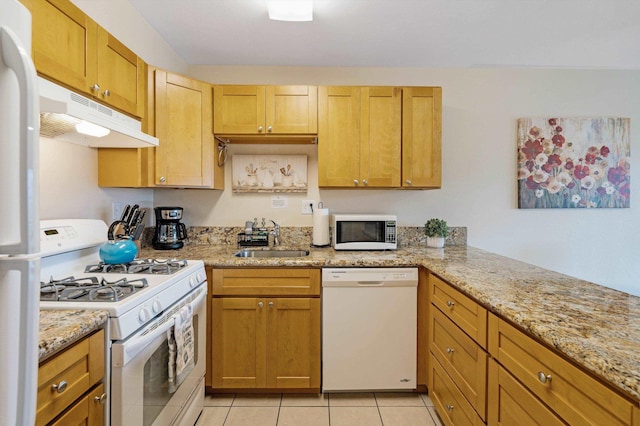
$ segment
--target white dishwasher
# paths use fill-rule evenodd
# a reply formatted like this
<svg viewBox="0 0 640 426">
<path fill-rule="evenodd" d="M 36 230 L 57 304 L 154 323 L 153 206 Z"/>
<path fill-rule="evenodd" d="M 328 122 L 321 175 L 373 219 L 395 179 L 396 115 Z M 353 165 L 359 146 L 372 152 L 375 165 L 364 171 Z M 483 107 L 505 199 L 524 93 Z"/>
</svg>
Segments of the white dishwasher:
<svg viewBox="0 0 640 426">
<path fill-rule="evenodd" d="M 417 340 L 417 296 L 418 268 L 323 268 L 322 273 L 322 337 L 322 392 L 339 391 L 388 390 L 407 390 L 416 388 Z"/>
</svg>

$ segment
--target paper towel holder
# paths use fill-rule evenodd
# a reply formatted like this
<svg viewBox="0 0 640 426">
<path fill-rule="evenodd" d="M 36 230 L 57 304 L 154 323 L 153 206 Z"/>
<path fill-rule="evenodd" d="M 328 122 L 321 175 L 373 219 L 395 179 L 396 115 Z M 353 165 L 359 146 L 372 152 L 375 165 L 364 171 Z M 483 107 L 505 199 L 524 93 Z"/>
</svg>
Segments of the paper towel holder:
<svg viewBox="0 0 640 426">
<path fill-rule="evenodd" d="M 322 225 L 323 229 L 326 225 L 326 230 L 322 230 L 319 228 L 320 224 L 315 219 L 318 213 L 318 212 L 313 210 L 313 205 L 311 206 L 314 217 L 314 223 L 311 242 L 310 245 L 313 248 L 325 248 L 331 246 L 331 235 L 329 225 L 328 209 L 324 209 L 324 205 L 323 202 L 318 202 L 317 206 L 317 210 L 319 211 L 322 209 L 326 210 L 326 217 Z M 322 244 L 316 244 L 317 241 L 322 241 Z"/>
</svg>

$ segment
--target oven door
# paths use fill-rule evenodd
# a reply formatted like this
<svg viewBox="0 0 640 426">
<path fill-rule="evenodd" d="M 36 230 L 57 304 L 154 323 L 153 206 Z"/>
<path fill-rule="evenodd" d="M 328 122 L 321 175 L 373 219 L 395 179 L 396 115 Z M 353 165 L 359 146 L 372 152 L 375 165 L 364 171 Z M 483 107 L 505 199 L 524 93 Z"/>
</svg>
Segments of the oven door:
<svg viewBox="0 0 640 426">
<path fill-rule="evenodd" d="M 112 347 L 112 383 L 111 418 L 112 424 L 138 426 L 179 424 L 183 420 L 185 415 L 198 416 L 201 411 L 204 394 L 203 380 L 205 372 L 206 356 L 206 297 L 207 291 L 205 282 L 176 304 L 151 325 L 140 330 L 126 340 L 113 342 Z M 191 302 L 193 317 L 195 365 L 187 377 L 173 393 L 169 392 L 169 351 L 167 331 L 173 327 L 173 318 L 180 308 Z"/>
</svg>

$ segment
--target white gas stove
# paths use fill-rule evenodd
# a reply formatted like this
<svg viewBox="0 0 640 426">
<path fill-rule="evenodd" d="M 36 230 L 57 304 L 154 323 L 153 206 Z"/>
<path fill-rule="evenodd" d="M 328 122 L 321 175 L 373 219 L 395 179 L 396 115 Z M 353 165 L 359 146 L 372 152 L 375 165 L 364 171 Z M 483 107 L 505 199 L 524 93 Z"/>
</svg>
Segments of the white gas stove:
<svg viewBox="0 0 640 426">
<path fill-rule="evenodd" d="M 206 281 L 203 261 L 199 260 L 163 259 L 136 259 L 128 265 L 103 265 L 99 258 L 99 246 L 106 241 L 107 229 L 105 222 L 97 220 L 75 220 L 41 221 L 41 309 L 87 309 L 108 311 L 110 319 L 110 340 L 122 340 Z"/>
<path fill-rule="evenodd" d="M 207 286 L 204 265 L 201 260 L 167 259 L 136 259 L 127 265 L 105 265 L 100 263 L 99 248 L 107 240 L 107 225 L 99 220 L 41 221 L 41 284 L 40 309 L 83 309 L 107 311 L 109 315 L 107 351 L 107 372 L 105 385 L 110 388 L 107 423 L 125 426 L 194 424 L 201 412 L 204 400 L 204 381 L 206 353 L 206 304 Z M 192 360 L 184 366 L 178 360 Z"/>
</svg>

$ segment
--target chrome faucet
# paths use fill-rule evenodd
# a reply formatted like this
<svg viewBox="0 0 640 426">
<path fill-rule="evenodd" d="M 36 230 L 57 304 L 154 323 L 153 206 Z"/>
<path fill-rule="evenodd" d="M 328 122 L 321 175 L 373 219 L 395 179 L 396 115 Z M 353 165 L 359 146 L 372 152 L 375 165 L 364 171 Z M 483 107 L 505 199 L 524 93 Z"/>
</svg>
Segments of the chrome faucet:
<svg viewBox="0 0 640 426">
<path fill-rule="evenodd" d="M 268 234 L 273 235 L 274 239 L 273 240 L 273 245 L 276 246 L 280 245 L 280 225 L 275 222 L 276 221 L 270 220 L 273 224 L 273 229 Z"/>
</svg>

